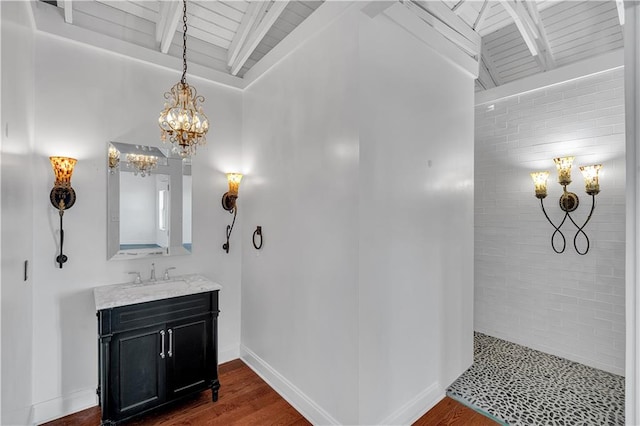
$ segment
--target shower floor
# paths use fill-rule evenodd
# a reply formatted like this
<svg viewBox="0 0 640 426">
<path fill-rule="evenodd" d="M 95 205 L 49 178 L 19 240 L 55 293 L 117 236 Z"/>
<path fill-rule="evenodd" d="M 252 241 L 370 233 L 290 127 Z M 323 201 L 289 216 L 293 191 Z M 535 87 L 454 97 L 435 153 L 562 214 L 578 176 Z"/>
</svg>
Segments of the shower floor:
<svg viewBox="0 0 640 426">
<path fill-rule="evenodd" d="M 475 333 L 474 344 L 474 364 L 447 389 L 447 395 L 479 411 L 487 413 L 508 425 L 624 425 L 624 377 L 612 374 L 519 345 L 479 333 Z"/>
</svg>

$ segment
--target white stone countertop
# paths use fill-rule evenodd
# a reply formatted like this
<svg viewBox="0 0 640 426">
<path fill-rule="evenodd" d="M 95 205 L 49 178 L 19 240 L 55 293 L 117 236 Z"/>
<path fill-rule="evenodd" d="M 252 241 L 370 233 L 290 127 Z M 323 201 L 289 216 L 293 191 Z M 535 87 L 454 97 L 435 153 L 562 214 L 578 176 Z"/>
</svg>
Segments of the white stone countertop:
<svg viewBox="0 0 640 426">
<path fill-rule="evenodd" d="M 176 297 L 218 290 L 222 288 L 221 284 L 216 283 L 201 275 L 196 274 L 173 277 L 170 281 L 159 280 L 155 282 L 150 282 L 146 281 L 140 284 L 128 283 L 94 287 L 94 297 L 96 310 L 100 310 L 139 303 Z"/>
</svg>

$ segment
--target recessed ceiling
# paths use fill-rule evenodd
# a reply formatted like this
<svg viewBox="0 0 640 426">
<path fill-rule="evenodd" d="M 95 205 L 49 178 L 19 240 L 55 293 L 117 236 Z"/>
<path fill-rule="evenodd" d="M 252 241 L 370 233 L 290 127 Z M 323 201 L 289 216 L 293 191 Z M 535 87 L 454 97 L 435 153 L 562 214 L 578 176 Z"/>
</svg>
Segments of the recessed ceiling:
<svg viewBox="0 0 640 426">
<path fill-rule="evenodd" d="M 421 24 L 436 30 L 447 42 L 457 46 L 479 68 L 476 91 L 487 89 L 618 49 L 623 47 L 622 26 L 624 15 L 622 0 L 583 1 L 563 0 L 404 0 L 399 2 L 421 20 Z M 188 0 L 188 58 L 190 62 L 228 77 L 242 79 L 248 71 L 320 7 L 324 1 L 236 1 Z M 55 18 L 76 28 L 176 58 L 182 58 L 182 2 L 178 0 L 62 0 L 38 2 L 36 9 L 51 8 L 35 15 L 37 28 L 46 32 L 51 25 L 41 24 L 44 15 L 55 13 Z M 396 2 L 387 2 L 374 4 L 382 12 Z M 110 46 L 109 42 L 101 42 L 101 47 Z"/>
</svg>

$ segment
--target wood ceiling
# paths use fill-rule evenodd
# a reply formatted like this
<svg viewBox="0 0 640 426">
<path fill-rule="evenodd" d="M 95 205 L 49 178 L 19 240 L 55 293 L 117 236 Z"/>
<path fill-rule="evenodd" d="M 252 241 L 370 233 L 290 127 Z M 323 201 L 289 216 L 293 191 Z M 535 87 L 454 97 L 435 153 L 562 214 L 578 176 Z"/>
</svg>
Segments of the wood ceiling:
<svg viewBox="0 0 640 426">
<path fill-rule="evenodd" d="M 371 16 L 381 12 L 421 37 L 439 37 L 434 46 L 454 46 L 459 61 L 477 77 L 475 90 L 484 90 L 623 47 L 621 24 L 625 21 L 621 0 L 403 0 L 370 3 Z M 322 5 L 323 1 L 302 1 L 188 0 L 188 60 L 207 69 L 240 79 L 260 60 Z M 182 2 L 177 0 L 60 0 L 39 2 L 34 9 L 51 8 L 51 11 L 34 11 L 36 26 L 45 32 L 50 25 L 39 25 L 45 15 L 55 10 L 55 19 L 81 29 L 176 58 L 182 57 Z"/>
</svg>

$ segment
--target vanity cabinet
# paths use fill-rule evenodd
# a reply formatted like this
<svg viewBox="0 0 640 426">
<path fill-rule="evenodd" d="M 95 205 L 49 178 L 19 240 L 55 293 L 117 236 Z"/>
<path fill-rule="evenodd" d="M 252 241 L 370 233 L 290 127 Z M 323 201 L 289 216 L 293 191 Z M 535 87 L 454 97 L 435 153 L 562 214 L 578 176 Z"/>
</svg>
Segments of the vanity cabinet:
<svg viewBox="0 0 640 426">
<path fill-rule="evenodd" d="M 102 424 L 110 425 L 118 423 L 201 391 L 211 388 L 213 401 L 217 401 L 219 386 L 217 371 L 217 340 L 218 290 L 98 310 L 99 354 L 99 382 L 98 393 L 102 410 Z"/>
</svg>

